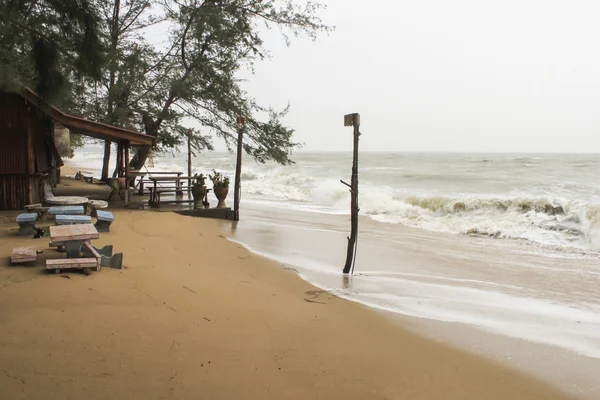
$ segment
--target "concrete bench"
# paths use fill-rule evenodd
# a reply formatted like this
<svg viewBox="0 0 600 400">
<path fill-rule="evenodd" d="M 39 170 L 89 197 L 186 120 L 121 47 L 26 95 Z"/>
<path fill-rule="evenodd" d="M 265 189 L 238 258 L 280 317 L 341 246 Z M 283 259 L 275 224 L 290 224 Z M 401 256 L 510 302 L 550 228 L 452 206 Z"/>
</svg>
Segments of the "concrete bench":
<svg viewBox="0 0 600 400">
<path fill-rule="evenodd" d="M 37 259 L 37 252 L 35 247 L 20 247 L 18 248 L 14 248 L 12 252 L 11 258 L 11 262 L 14 264 L 20 263 L 35 262 Z"/>
<path fill-rule="evenodd" d="M 98 269 L 98 262 L 96 258 L 69 258 L 67 259 L 50 259 L 46 260 L 46 269 L 54 269 L 56 274 L 60 273 L 61 269 L 83 269 L 83 272 L 87 275 L 91 274 L 91 268 Z"/>
<path fill-rule="evenodd" d="M 84 207 L 82 206 L 52 206 L 49 210 L 49 214 L 52 215 L 84 215 Z"/>
<path fill-rule="evenodd" d="M 96 212 L 97 216 L 97 220 L 95 226 L 98 232 L 110 232 L 110 226 L 114 220 L 114 216 L 112 212 L 108 211 L 97 210 Z"/>
<path fill-rule="evenodd" d="M 16 221 L 19 225 L 19 230 L 17 233 L 18 236 L 32 235 L 36 232 L 36 228 L 34 224 L 39 214 L 36 213 L 24 213 L 16 216 Z"/>
<path fill-rule="evenodd" d="M 56 224 L 59 225 L 82 224 L 86 224 L 91 223 L 91 217 L 86 215 L 57 215 L 56 218 Z"/>
</svg>

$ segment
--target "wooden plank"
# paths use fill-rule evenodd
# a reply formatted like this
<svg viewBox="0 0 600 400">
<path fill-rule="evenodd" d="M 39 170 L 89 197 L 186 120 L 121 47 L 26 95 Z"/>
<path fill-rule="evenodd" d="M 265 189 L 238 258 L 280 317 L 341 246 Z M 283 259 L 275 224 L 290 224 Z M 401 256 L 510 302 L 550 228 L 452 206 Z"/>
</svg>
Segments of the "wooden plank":
<svg viewBox="0 0 600 400">
<path fill-rule="evenodd" d="M 13 249 L 11 257 L 11 263 L 22 263 L 27 262 L 36 261 L 37 257 L 37 252 L 35 247 L 19 247 Z"/>
<path fill-rule="evenodd" d="M 86 242 L 85 241 L 84 246 L 90 250 L 96 259 L 97 260 L 96 271 L 100 271 L 101 267 L 101 256 L 91 244 L 90 242 Z"/>
<path fill-rule="evenodd" d="M 46 269 L 61 269 L 84 268 L 93 268 L 97 267 L 97 260 L 94 258 L 72 258 L 68 259 L 52 259 L 46 260 Z"/>
<path fill-rule="evenodd" d="M 65 242 L 61 241 L 53 241 L 49 242 L 49 247 L 55 247 L 64 246 L 65 244 Z M 87 241 L 83 243 L 91 243 L 91 240 L 87 240 Z"/>
<path fill-rule="evenodd" d="M 187 179 L 190 177 L 184 176 L 179 176 L 181 177 L 175 176 L 159 176 L 153 177 L 151 176 L 147 178 L 152 181 L 156 181 L 160 182 L 167 181 L 178 181 L 183 179 Z"/>
</svg>

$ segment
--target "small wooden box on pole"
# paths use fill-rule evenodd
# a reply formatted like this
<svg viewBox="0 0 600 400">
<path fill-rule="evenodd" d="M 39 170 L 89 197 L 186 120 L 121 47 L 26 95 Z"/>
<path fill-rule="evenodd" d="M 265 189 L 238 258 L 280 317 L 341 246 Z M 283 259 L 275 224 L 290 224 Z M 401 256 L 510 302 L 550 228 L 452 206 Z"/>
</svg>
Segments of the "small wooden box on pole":
<svg viewBox="0 0 600 400">
<path fill-rule="evenodd" d="M 350 185 L 343 181 L 340 181 L 350 188 L 351 196 L 351 233 L 348 239 L 347 255 L 343 273 L 346 274 L 353 273 L 356 254 L 357 239 L 358 233 L 358 154 L 360 116 L 358 113 L 344 115 L 344 126 L 353 126 L 353 159 L 351 181 Z"/>
</svg>

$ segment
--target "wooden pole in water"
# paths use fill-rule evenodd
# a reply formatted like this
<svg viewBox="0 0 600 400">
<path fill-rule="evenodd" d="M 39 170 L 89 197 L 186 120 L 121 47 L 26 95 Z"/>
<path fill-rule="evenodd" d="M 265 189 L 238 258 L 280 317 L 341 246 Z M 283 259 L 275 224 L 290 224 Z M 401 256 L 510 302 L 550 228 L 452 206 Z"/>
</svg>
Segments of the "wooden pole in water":
<svg viewBox="0 0 600 400">
<path fill-rule="evenodd" d="M 344 120 L 344 126 L 353 126 L 354 130 L 353 134 L 354 138 L 353 145 L 353 160 L 351 181 L 350 185 L 342 181 L 345 184 L 350 187 L 351 197 L 351 233 L 348 239 L 347 255 L 343 273 L 346 274 L 353 273 L 358 232 L 358 155 L 358 148 L 360 132 L 359 133 L 360 121 L 360 115 L 357 113 L 345 115 Z"/>
<path fill-rule="evenodd" d="M 187 134 L 188 140 L 187 138 L 188 162 L 188 187 L 191 187 L 192 183 L 191 181 L 192 171 L 192 153 L 191 142 L 192 130 L 188 128 Z"/>
<path fill-rule="evenodd" d="M 241 168 L 242 164 L 243 142 L 243 133 L 245 128 L 246 122 L 245 117 L 237 117 L 238 132 L 237 155 L 235 178 L 234 189 L 234 220 L 239 222 L 239 207 L 240 200 Z"/>
</svg>

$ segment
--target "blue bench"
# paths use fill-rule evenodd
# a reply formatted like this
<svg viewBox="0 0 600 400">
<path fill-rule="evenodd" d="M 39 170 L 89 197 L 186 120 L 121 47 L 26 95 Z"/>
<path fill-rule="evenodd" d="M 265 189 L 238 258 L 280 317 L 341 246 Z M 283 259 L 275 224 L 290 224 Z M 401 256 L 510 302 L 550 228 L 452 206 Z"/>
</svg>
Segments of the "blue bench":
<svg viewBox="0 0 600 400">
<path fill-rule="evenodd" d="M 49 210 L 49 214 L 52 215 L 83 215 L 84 213 L 84 207 L 82 206 L 52 206 Z"/>
<path fill-rule="evenodd" d="M 36 213 L 24 213 L 16 216 L 16 221 L 19 225 L 19 230 L 17 233 L 18 236 L 32 235 L 36 232 L 36 228 L 34 224 L 39 214 Z"/>
<path fill-rule="evenodd" d="M 91 217 L 86 215 L 57 215 L 56 218 L 56 224 L 58 225 L 81 224 L 91 223 Z"/>
<path fill-rule="evenodd" d="M 114 217 L 113 213 L 109 211 L 104 211 L 98 210 L 96 211 L 97 215 L 97 221 L 95 225 L 96 228 L 98 232 L 109 232 L 111 223 L 114 221 Z"/>
</svg>

